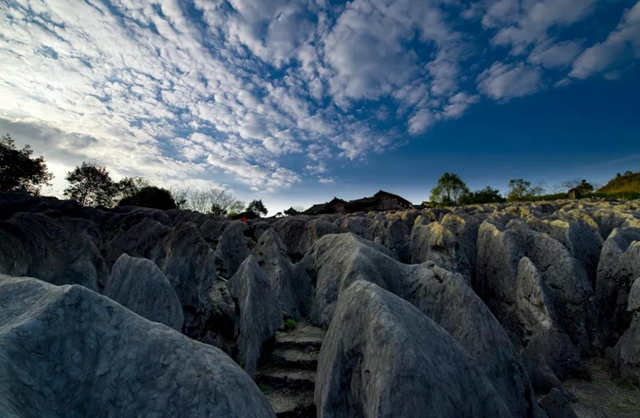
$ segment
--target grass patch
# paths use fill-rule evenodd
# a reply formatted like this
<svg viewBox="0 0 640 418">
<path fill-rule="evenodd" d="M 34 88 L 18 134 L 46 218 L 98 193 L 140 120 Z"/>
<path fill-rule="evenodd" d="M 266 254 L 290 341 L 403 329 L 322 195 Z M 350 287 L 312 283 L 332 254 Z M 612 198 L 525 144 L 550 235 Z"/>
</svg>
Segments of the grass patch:
<svg viewBox="0 0 640 418">
<path fill-rule="evenodd" d="M 287 319 L 284 324 L 285 330 L 289 331 L 292 330 L 296 329 L 297 325 L 296 321 L 292 319 Z"/>
</svg>

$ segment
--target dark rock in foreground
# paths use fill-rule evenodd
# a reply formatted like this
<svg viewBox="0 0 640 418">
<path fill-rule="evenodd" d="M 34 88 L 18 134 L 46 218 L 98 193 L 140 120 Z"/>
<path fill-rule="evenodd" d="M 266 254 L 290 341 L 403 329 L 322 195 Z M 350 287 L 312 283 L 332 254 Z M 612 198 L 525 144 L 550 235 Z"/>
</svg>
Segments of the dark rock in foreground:
<svg viewBox="0 0 640 418">
<path fill-rule="evenodd" d="M 218 349 L 195 341 L 163 325 L 146 320 L 107 298 L 80 286 L 55 286 L 35 279 L 0 276 L 0 404 L 0 416 L 8 418 L 132 417 L 274 417 L 266 399 L 250 378 L 228 357 Z"/>
<path fill-rule="evenodd" d="M 320 353 L 315 394 L 319 417 L 352 417 L 361 416 L 382 418 L 387 417 L 434 416 L 443 418 L 480 417 L 512 417 L 486 376 L 480 371 L 466 351 L 448 334 L 434 322 L 409 303 L 374 284 L 358 280 L 342 294 Z"/>
</svg>

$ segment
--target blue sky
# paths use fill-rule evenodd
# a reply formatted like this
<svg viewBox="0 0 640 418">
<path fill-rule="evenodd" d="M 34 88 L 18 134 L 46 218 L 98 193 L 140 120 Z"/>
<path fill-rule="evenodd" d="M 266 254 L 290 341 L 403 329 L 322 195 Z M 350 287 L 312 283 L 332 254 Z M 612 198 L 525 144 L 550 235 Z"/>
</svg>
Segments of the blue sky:
<svg viewBox="0 0 640 418">
<path fill-rule="evenodd" d="M 544 180 L 550 190 L 560 181 L 579 178 L 602 182 L 619 172 L 640 170 L 640 69 L 640 2 L 621 0 L 356 0 L 345 2 L 320 0 L 70 1 L 7 1 L 0 3 L 0 131 L 10 132 L 19 144 L 30 143 L 37 153 L 45 156 L 56 177 L 52 192 L 64 190 L 64 173 L 85 160 L 106 165 L 115 177 L 142 176 L 161 186 L 227 187 L 244 201 L 261 197 L 271 211 L 330 200 L 333 196 L 356 199 L 384 188 L 417 202 L 424 200 L 443 171 L 457 172 L 473 189 L 491 185 L 504 191 L 509 178 Z"/>
</svg>

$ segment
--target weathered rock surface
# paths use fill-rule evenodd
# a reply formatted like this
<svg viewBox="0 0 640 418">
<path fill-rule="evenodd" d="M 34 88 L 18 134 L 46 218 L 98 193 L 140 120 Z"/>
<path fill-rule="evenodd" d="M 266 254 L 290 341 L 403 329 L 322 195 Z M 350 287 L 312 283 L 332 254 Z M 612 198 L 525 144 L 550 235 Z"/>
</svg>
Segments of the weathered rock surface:
<svg viewBox="0 0 640 418">
<path fill-rule="evenodd" d="M 631 320 L 631 315 L 627 310 L 628 294 L 634 279 L 640 276 L 640 228 L 616 228 L 609 236 L 603 246 L 597 273 L 596 293 L 610 326 L 614 338 L 622 333 L 629 327 Z"/>
<path fill-rule="evenodd" d="M 325 236 L 317 242 L 305 258 L 312 276 L 316 278 L 316 293 L 311 312 L 311 319 L 322 326 L 331 323 L 340 296 L 352 283 L 359 280 L 373 283 L 407 300 L 442 327 L 465 348 L 476 361 L 479 367 L 494 383 L 495 388 L 513 414 L 520 416 L 532 416 L 537 408 L 525 370 L 518 360 L 518 354 L 503 328 L 483 302 L 467 284 L 461 275 L 452 273 L 431 263 L 419 265 L 404 265 L 384 254 L 387 249 L 351 234 Z"/>
<path fill-rule="evenodd" d="M 282 311 L 286 316 L 299 320 L 308 315 L 313 287 L 310 278 L 304 269 L 296 268 L 286 256 L 287 249 L 277 233 L 272 228 L 262 233 L 253 252 L 258 263 L 266 275 L 274 292 L 277 296 Z"/>
<path fill-rule="evenodd" d="M 146 320 L 109 299 L 80 286 L 55 286 L 35 279 L 1 276 L 0 281 L 0 416 L 11 418 L 54 418 L 87 416 L 98 417 L 174 417 L 178 416 L 201 417 L 221 416 L 228 417 L 274 417 L 265 397 L 247 375 L 227 356 L 215 347 L 196 342 L 161 324 Z"/>
<path fill-rule="evenodd" d="M 608 355 L 612 360 L 617 371 L 621 379 L 631 381 L 635 384 L 640 384 L 640 278 L 637 278 L 632 285 L 628 300 L 628 312 L 633 315 L 631 325 L 622 336 L 614 347 L 608 351 Z"/>
<path fill-rule="evenodd" d="M 238 358 L 247 373 L 251 376 L 255 376 L 259 360 L 265 344 L 274 337 L 277 330 L 283 322 L 283 318 L 278 299 L 270 284 L 269 280 L 261 269 L 254 257 L 250 255 L 243 263 L 233 277 L 227 284 L 238 311 L 236 322 L 236 341 L 238 352 Z"/>
<path fill-rule="evenodd" d="M 162 323 L 181 332 L 184 318 L 180 301 L 171 284 L 156 264 L 150 260 L 142 258 L 136 258 L 123 254 L 113 266 L 110 277 L 107 281 L 103 294 L 119 303 L 134 312 L 152 321 Z"/>
<path fill-rule="evenodd" d="M 16 276 L 32 276 L 53 284 L 78 284 L 96 291 L 108 276 L 108 270 L 105 261 L 91 236 L 85 233 L 81 226 L 72 233 L 57 223 L 55 219 L 40 213 L 18 213 L 6 221 L 0 221 L 0 273 Z M 65 219 L 65 225 L 71 225 L 77 220 Z"/>
<path fill-rule="evenodd" d="M 541 402 L 541 405 L 547 414 L 549 418 L 578 418 L 576 414 L 566 398 L 559 389 L 554 388 Z"/>
<path fill-rule="evenodd" d="M 580 264 L 560 242 L 546 234 L 535 231 L 520 220 L 511 220 L 505 225 L 495 222 L 485 221 L 480 227 L 478 241 L 478 264 L 474 288 L 506 328 L 515 334 L 526 344 L 528 337 L 536 332 L 536 324 L 531 322 L 533 306 L 538 306 L 538 315 L 550 317 L 571 339 L 580 350 L 593 353 L 603 345 L 603 319 L 590 282 L 585 271 Z M 533 302 L 521 299 L 528 294 L 527 287 L 536 282 Z M 529 259 L 521 265 L 522 257 Z M 540 303 L 550 303 L 543 307 Z"/>
<path fill-rule="evenodd" d="M 248 244 L 248 239 L 244 234 L 248 229 L 247 224 L 242 222 L 234 222 L 226 227 L 220 238 L 215 251 L 215 263 L 217 271 L 221 276 L 228 279 L 232 277 L 249 254 L 250 250 Z"/>
<path fill-rule="evenodd" d="M 479 370 L 474 361 L 456 341 L 434 322 L 412 305 L 372 283 L 358 280 L 342 293 L 335 315 L 320 353 L 316 383 L 315 400 L 319 417 L 351 417 L 356 416 L 381 417 L 415 416 L 418 410 L 420 415 L 444 417 L 511 417 L 510 413 L 486 376 Z"/>
</svg>

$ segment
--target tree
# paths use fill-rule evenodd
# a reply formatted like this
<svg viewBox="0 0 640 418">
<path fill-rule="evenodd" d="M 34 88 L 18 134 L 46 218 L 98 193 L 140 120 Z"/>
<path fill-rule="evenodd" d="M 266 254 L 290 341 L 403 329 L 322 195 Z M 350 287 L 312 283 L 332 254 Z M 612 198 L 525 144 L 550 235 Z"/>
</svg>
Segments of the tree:
<svg viewBox="0 0 640 418">
<path fill-rule="evenodd" d="M 207 214 L 222 215 L 227 215 L 232 212 L 240 212 L 245 208 L 245 203 L 239 200 L 230 192 L 221 188 L 212 187 L 210 188 L 175 188 L 170 191 L 179 209 L 190 210 L 196 211 Z"/>
<path fill-rule="evenodd" d="M 84 206 L 94 206 L 101 205 L 107 207 L 113 206 L 114 199 L 118 191 L 118 188 L 111 178 L 106 168 L 93 163 L 83 162 L 81 166 L 77 167 L 72 171 L 68 172 L 66 179 L 71 185 L 64 191 L 64 195 Z"/>
<path fill-rule="evenodd" d="M 8 133 L 0 138 L 0 191 L 24 190 L 29 193 L 39 195 L 42 187 L 50 184 L 53 175 L 49 172 L 46 164 L 42 156 L 35 158 L 33 156 L 33 151 L 28 144 L 22 149 L 16 149 L 14 141 Z"/>
<path fill-rule="evenodd" d="M 507 201 L 519 201 L 528 199 L 532 197 L 541 195 L 544 190 L 542 186 L 538 186 L 532 187 L 531 182 L 527 181 L 523 179 L 513 179 L 509 181 L 508 186 L 510 190 L 507 196 Z"/>
<path fill-rule="evenodd" d="M 120 201 L 124 199 L 132 197 L 136 195 L 145 188 L 152 186 L 149 181 L 143 178 L 139 177 L 125 177 L 116 184 L 117 192 L 117 196 L 116 200 Z"/>
<path fill-rule="evenodd" d="M 170 192 L 165 189 L 153 186 L 149 186 L 143 188 L 132 196 L 122 199 L 118 204 L 118 206 L 136 206 L 159 209 L 160 210 L 167 210 L 176 209 L 176 204 Z"/>
<path fill-rule="evenodd" d="M 567 192 L 572 189 L 576 189 L 581 195 L 585 195 L 592 192 L 594 190 L 594 186 L 586 181 L 585 179 L 579 180 L 581 179 L 575 179 L 571 180 L 565 181 L 559 184 L 556 190 Z"/>
<path fill-rule="evenodd" d="M 268 211 L 264 204 L 263 204 L 262 200 L 253 200 L 249 205 L 246 210 L 254 213 L 259 216 L 260 214 L 267 215 Z"/>
<path fill-rule="evenodd" d="M 485 189 L 479 190 L 472 192 L 466 194 L 462 196 L 461 200 L 462 204 L 468 205 L 469 204 L 477 204 L 498 203 L 502 203 L 506 201 L 500 194 L 499 190 L 493 189 L 488 185 Z"/>
<path fill-rule="evenodd" d="M 432 202 L 436 202 L 443 205 L 452 205 L 459 204 L 462 197 L 469 192 L 467 185 L 463 182 L 457 174 L 445 172 L 440 178 L 436 187 L 431 190 L 431 195 L 430 199 Z"/>
</svg>

